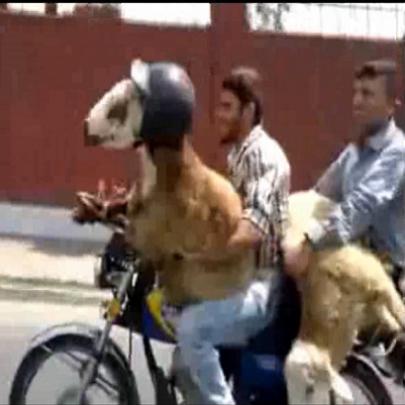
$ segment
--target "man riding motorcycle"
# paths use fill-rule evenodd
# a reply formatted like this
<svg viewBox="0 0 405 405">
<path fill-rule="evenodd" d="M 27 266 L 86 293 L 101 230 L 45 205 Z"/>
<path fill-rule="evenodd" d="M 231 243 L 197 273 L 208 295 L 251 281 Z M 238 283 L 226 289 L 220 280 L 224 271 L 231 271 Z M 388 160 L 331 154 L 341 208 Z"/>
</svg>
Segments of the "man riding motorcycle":
<svg viewBox="0 0 405 405">
<path fill-rule="evenodd" d="M 393 118 L 398 101 L 396 97 L 396 65 L 393 61 L 380 60 L 365 63 L 356 73 L 354 80 L 353 113 L 356 126 L 355 138 L 329 167 L 315 186 L 316 191 L 337 202 L 339 207 L 323 223 L 317 223 L 297 240 L 285 240 L 284 245 L 286 272 L 295 277 L 302 277 L 307 269 L 310 251 L 343 245 L 359 239 L 365 240 L 368 247 L 375 251 L 388 266 L 398 290 L 405 287 L 405 259 L 405 137 L 403 132 L 397 127 Z M 297 352 L 292 355 L 286 365 L 286 373 L 292 376 L 286 380 L 295 382 L 289 386 L 289 395 L 300 403 L 310 403 L 307 394 L 306 364 L 309 360 Z"/>
</svg>

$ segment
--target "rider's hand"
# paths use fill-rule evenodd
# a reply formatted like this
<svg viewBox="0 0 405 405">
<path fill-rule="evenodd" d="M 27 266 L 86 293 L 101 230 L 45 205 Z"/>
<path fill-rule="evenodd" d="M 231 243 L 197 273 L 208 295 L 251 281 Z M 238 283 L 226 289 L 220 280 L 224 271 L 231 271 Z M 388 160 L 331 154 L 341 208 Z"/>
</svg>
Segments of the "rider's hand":
<svg viewBox="0 0 405 405">
<path fill-rule="evenodd" d="M 82 192 L 76 193 L 77 204 L 72 213 L 72 219 L 76 222 L 81 224 L 86 223 L 92 223 L 105 218 L 106 211 L 104 202 L 98 197 L 94 195 L 88 193 Z"/>
<path fill-rule="evenodd" d="M 129 198 L 128 190 L 124 187 L 114 187 L 113 193 L 107 201 L 105 201 L 105 217 L 107 221 L 113 223 L 121 228 L 127 228 L 128 225 L 127 210 Z"/>
<path fill-rule="evenodd" d="M 106 217 L 108 220 L 112 220 L 116 217 L 119 217 L 124 216 L 127 214 L 127 210 L 128 200 L 127 195 L 126 195 L 122 197 L 117 197 L 108 201 L 105 202 L 105 213 Z"/>
<path fill-rule="evenodd" d="M 311 249 L 306 239 L 304 234 L 288 233 L 287 234 L 282 243 L 282 247 L 284 254 L 284 271 L 289 275 L 295 278 L 299 278 L 306 275 L 309 266 L 309 262 L 311 251 Z"/>
</svg>

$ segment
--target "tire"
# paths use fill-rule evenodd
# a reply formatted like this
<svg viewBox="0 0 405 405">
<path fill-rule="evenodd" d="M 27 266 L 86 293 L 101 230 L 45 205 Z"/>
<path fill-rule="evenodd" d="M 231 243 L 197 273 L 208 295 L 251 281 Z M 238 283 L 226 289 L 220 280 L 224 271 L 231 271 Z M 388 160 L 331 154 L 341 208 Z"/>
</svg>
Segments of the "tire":
<svg viewBox="0 0 405 405">
<path fill-rule="evenodd" d="M 342 376 L 351 388 L 354 399 L 354 404 L 359 405 L 393 405 L 393 401 L 391 396 L 381 374 L 379 372 L 368 359 L 358 355 L 350 355 L 345 366 L 341 373 Z"/>
<path fill-rule="evenodd" d="M 12 384 L 9 400 L 9 405 L 26 405 L 26 397 L 31 384 L 40 369 L 49 358 L 56 353 L 61 353 L 74 350 L 83 354 L 91 358 L 93 351 L 94 340 L 88 336 L 79 334 L 75 335 L 64 335 L 55 337 L 45 341 L 28 351 L 19 366 Z M 115 355 L 113 350 L 109 350 L 108 345 L 100 365 L 107 369 L 114 382 L 117 387 L 119 404 L 122 405 L 140 405 L 139 397 L 135 381 L 128 374 L 128 369 L 122 365 L 122 360 Z M 74 392 L 79 388 L 70 386 L 59 398 L 59 404 L 72 403 L 72 397 L 74 398 Z M 86 398 L 85 403 L 92 404 Z M 46 344 L 47 350 L 42 347 Z M 65 398 L 65 403 L 61 398 Z"/>
</svg>

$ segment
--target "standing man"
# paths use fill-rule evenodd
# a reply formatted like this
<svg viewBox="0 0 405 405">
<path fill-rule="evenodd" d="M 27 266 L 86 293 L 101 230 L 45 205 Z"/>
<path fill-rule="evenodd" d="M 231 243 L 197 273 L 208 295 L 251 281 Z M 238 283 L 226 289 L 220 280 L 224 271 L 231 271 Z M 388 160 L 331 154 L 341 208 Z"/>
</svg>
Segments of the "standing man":
<svg viewBox="0 0 405 405">
<path fill-rule="evenodd" d="M 400 278 L 404 277 L 405 259 L 405 135 L 396 125 L 393 117 L 398 102 L 396 96 L 396 63 L 389 60 L 378 60 L 366 63 L 357 70 L 354 79 L 353 112 L 356 127 L 354 140 L 343 151 L 336 161 L 332 163 L 315 186 L 316 191 L 336 201 L 338 206 L 328 219 L 321 223 L 317 223 L 297 240 L 286 240 L 284 246 L 286 271 L 294 277 L 304 277 L 310 251 L 343 245 L 359 239 L 368 240 L 369 247 L 381 257 L 385 257 L 389 261 L 394 281 L 399 289 Z M 302 386 L 305 386 L 305 355 L 291 356 L 287 366 L 287 374 L 302 376 Z M 290 387 L 290 393 L 299 386 L 298 381 Z M 311 403 L 307 396 L 298 403 Z"/>
</svg>

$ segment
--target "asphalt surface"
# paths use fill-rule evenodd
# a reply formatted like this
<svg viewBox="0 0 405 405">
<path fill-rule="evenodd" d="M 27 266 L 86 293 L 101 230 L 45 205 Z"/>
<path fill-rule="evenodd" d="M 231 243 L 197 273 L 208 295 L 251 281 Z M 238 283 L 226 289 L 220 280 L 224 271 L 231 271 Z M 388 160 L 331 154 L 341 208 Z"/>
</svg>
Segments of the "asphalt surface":
<svg viewBox="0 0 405 405">
<path fill-rule="evenodd" d="M 34 237 L 9 237 L 1 236 L 0 241 L 0 254 L 2 261 L 0 268 L 0 404 L 7 404 L 12 379 L 18 365 L 31 338 L 49 326 L 74 321 L 81 321 L 102 327 L 98 305 L 101 300 L 109 296 L 109 291 L 102 292 L 93 288 L 93 267 L 96 255 L 104 246 L 101 242 L 56 240 Z M 68 373 L 64 365 L 52 363 L 35 382 L 33 392 L 27 404 L 55 404 L 55 399 L 73 380 L 73 376 Z M 140 339 L 135 337 L 133 346 L 132 369 L 135 374 L 143 404 L 154 404 L 154 395 Z M 161 366 L 167 371 L 170 363 L 172 347 L 155 342 L 154 347 Z M 113 328 L 112 337 L 121 347 L 125 354 L 128 353 L 128 332 L 119 328 Z M 397 387 L 388 381 L 396 404 L 405 404 L 405 390 Z M 98 403 L 110 403 L 103 396 Z"/>
<path fill-rule="evenodd" d="M 79 321 L 102 327 L 103 321 L 99 319 L 99 309 L 95 306 L 72 306 L 55 304 L 27 303 L 15 301 L 11 302 L 0 300 L 0 404 L 7 404 L 13 376 L 31 338 L 49 326 L 72 321 Z M 75 377 L 64 364 L 55 361 L 44 368 L 43 373 L 34 379 L 33 388 L 29 395 L 30 404 L 55 404 L 55 399 L 67 386 L 73 382 Z M 135 337 L 133 341 L 132 368 L 136 376 L 142 404 L 154 404 L 154 397 L 150 377 L 148 373 L 141 343 L 139 337 Z M 157 343 L 153 345 L 161 365 L 167 370 L 170 363 L 172 346 Z M 128 352 L 128 332 L 117 327 L 112 332 L 112 337 L 119 345 L 126 355 Z M 108 398 L 99 396 L 101 403 L 115 403 L 108 402 Z"/>
</svg>

